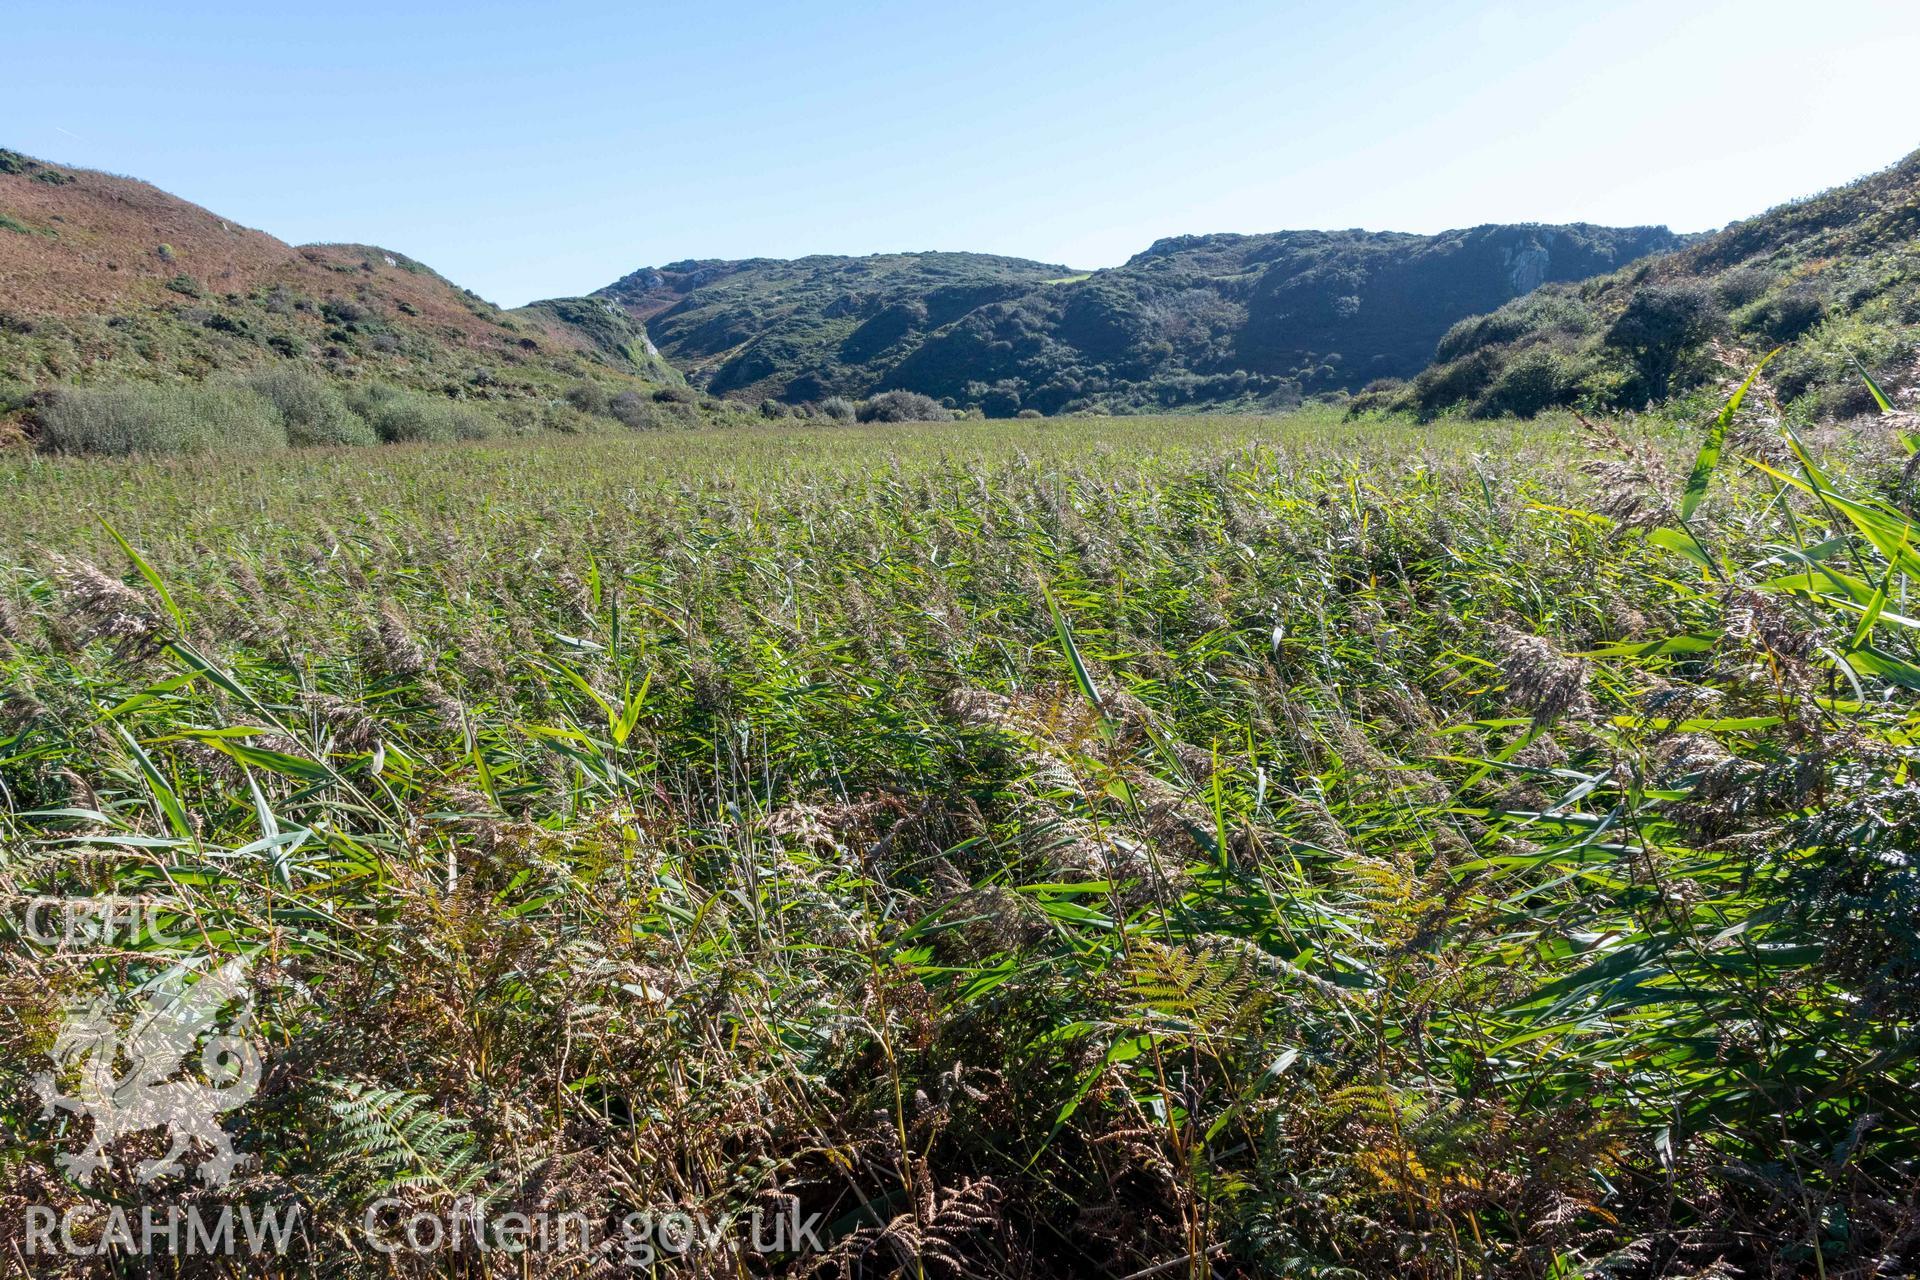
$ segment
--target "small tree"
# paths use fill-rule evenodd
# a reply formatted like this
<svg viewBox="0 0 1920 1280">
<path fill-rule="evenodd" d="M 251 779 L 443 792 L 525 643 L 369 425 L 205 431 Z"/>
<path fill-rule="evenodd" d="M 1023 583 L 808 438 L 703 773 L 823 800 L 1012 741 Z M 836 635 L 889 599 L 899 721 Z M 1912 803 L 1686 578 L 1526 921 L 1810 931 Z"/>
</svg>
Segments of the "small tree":
<svg viewBox="0 0 1920 1280">
<path fill-rule="evenodd" d="M 1665 399 L 1681 356 L 1716 332 L 1725 320 L 1709 289 L 1699 283 L 1668 284 L 1641 288 L 1609 329 L 1606 343 L 1631 355 L 1650 400 Z"/>
</svg>

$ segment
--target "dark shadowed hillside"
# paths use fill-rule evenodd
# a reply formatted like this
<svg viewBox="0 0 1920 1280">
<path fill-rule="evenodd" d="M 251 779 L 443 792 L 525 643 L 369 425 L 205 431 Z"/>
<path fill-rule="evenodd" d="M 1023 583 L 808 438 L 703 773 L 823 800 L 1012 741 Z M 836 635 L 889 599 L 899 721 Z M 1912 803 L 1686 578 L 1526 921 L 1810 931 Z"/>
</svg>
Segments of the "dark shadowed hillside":
<svg viewBox="0 0 1920 1280">
<path fill-rule="evenodd" d="M 1578 284 L 1551 287 L 1455 326 L 1440 343 L 1434 363 L 1409 386 L 1372 398 L 1371 403 L 1433 415 L 1458 410 L 1478 416 L 1533 413 L 1555 404 L 1637 408 L 1704 384 L 1717 373 L 1714 344 L 1729 345 L 1746 361 L 1775 346 L 1786 347 L 1769 370 L 1775 391 L 1798 412 L 1814 417 L 1871 411 L 1872 394 L 1858 373 L 1863 366 L 1888 389 L 1912 385 L 1920 316 L 1920 151 L 1883 172 L 1728 227 L 1672 255 Z"/>
<path fill-rule="evenodd" d="M 637 271 L 598 292 L 646 325 L 662 352 L 714 393 L 800 402 L 890 388 L 888 372 L 933 333 L 983 305 L 1017 297 L 1071 273 L 1063 266 L 971 253 L 912 253 L 857 257 L 814 256 L 795 260 L 688 261 Z"/>
<path fill-rule="evenodd" d="M 963 253 L 689 263 L 635 273 L 600 292 L 645 322 L 666 356 L 715 393 L 801 401 L 901 387 L 995 414 L 1101 407 L 1119 411 L 1201 404 L 1278 404 L 1419 371 L 1450 324 L 1551 282 L 1584 278 L 1683 243 L 1666 229 L 1576 226 L 1484 226 L 1432 236 L 1357 231 L 1195 236 L 1163 240 L 1119 268 L 1078 276 L 1059 266 Z"/>
</svg>

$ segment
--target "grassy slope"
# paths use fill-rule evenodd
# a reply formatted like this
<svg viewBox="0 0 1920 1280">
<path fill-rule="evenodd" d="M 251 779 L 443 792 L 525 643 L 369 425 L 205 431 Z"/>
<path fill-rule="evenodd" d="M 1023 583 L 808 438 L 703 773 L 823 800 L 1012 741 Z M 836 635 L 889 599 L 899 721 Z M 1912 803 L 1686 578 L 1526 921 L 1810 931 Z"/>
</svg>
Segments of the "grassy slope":
<svg viewBox="0 0 1920 1280">
<path fill-rule="evenodd" d="M 259 1166 L 237 1194 L 313 1204 L 330 1274 L 444 1275 L 446 1258 L 376 1255 L 362 1215 L 383 1194 L 429 1209 L 468 1179 L 501 1210 L 580 1210 L 603 1224 L 638 1206 L 738 1211 L 778 1187 L 837 1225 L 841 1273 L 1133 1274 L 1197 1252 L 1244 1276 L 1794 1274 L 1898 1274 L 1916 1181 L 1913 717 L 1910 625 L 1794 596 L 1756 549 L 1802 538 L 1825 558 L 1814 594 L 1913 577 L 1837 526 L 1833 496 L 1780 499 L 1735 454 L 1795 465 L 1756 420 L 1735 422 L 1727 471 L 1689 526 L 1717 557 L 1697 567 L 1666 513 L 1677 475 L 1660 441 L 1623 441 L 1598 489 L 1583 478 L 1571 425 L 1365 427 L 1320 416 L 780 430 L 150 462 L 0 458 L 0 678 L 0 882 L 15 891 L 184 893 L 217 948 L 263 948 L 259 1018 L 273 1062 L 261 1097 L 230 1119 Z M 62 1001 L 138 980 L 165 956 L 56 954 L 10 942 L 0 977 L 0 1233 L 17 1230 L 22 1204 L 78 1202 L 49 1161 L 72 1146 L 27 1087 Z M 412 1147 L 380 1139 L 382 1104 L 343 1100 L 364 1083 L 399 1090 L 437 1126 Z M 175 621 L 94 516 L 111 518 L 169 586 Z M 1863 703 L 1828 664 L 1852 653 Z M 140 1197 L 120 1168 L 97 1192 Z M 538 1275 L 586 1267 L 535 1256 Z"/>
<path fill-rule="evenodd" d="M 610 309 L 578 300 L 562 314 L 553 303 L 506 313 L 402 254 L 372 246 L 327 244 L 294 248 L 132 179 L 50 165 L 8 151 L 0 154 L 0 384 L 96 383 L 123 379 L 177 380 L 289 361 L 337 379 L 377 379 L 403 386 L 482 399 L 542 396 L 581 378 L 643 389 L 678 376 L 644 352 L 644 332 Z"/>
<path fill-rule="evenodd" d="M 718 393 L 806 400 L 904 387 L 1006 417 L 1023 407 L 1048 411 L 1098 405 L 1120 410 L 1238 401 L 1284 400 L 1418 371 L 1449 324 L 1549 281 L 1582 278 L 1681 243 L 1662 228 L 1486 227 L 1431 236 L 1357 232 L 1309 232 L 1185 237 L 1161 242 L 1120 268 L 1077 276 L 1041 264 L 960 254 L 684 263 L 635 273 L 603 291 L 649 324 L 665 352 Z"/>
<path fill-rule="evenodd" d="M 1695 289 L 1706 297 L 1712 314 L 1675 346 L 1670 389 L 1678 393 L 1713 380 L 1720 366 L 1708 347 L 1717 340 L 1760 353 L 1777 344 L 1792 344 L 1770 370 L 1778 392 L 1806 418 L 1855 415 L 1875 407 L 1854 365 L 1858 359 L 1886 386 L 1901 390 L 1920 383 L 1915 357 L 1920 341 L 1920 151 L 1881 173 L 1732 225 L 1672 255 L 1576 285 L 1556 286 L 1483 317 L 1465 321 L 1441 344 L 1436 361 L 1405 393 L 1381 401 L 1430 415 L 1454 409 L 1487 416 L 1561 404 L 1639 407 L 1660 392 L 1616 326 L 1629 308 L 1659 291 Z"/>
</svg>

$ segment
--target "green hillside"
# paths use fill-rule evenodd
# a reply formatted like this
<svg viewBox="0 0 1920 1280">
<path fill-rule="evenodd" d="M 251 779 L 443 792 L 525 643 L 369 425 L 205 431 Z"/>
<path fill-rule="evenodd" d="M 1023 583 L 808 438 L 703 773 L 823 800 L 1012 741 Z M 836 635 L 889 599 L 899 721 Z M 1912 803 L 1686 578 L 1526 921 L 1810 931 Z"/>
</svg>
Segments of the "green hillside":
<svg viewBox="0 0 1920 1280">
<path fill-rule="evenodd" d="M 1064 266 L 972 253 L 906 253 L 856 257 L 814 256 L 795 260 L 687 261 L 636 271 L 598 292 L 644 322 L 661 351 L 711 392 L 745 398 L 774 398 L 796 403 L 894 388 L 888 373 L 931 334 L 986 304 L 1012 299 L 1072 273 Z"/>
<path fill-rule="evenodd" d="M 1368 404 L 1416 411 L 1427 417 L 1454 410 L 1479 416 L 1530 415 L 1555 404 L 1634 409 L 1711 383 L 1722 368 L 1714 347 L 1732 347 L 1737 360 L 1785 346 L 1769 371 L 1774 389 L 1792 412 L 1809 418 L 1850 416 L 1876 407 L 1859 370 L 1863 366 L 1887 389 L 1912 385 L 1920 316 L 1920 151 L 1885 171 L 1728 227 L 1672 255 L 1578 284 L 1551 287 L 1455 326 L 1440 342 L 1434 363 L 1408 387 L 1375 397 Z"/>
<path fill-rule="evenodd" d="M 997 415 L 1096 408 L 1127 412 L 1197 405 L 1273 405 L 1419 371 L 1451 324 L 1550 282 L 1584 278 L 1684 243 L 1665 228 L 1486 226 L 1432 236 L 1354 231 L 1195 236 L 1164 239 L 1119 268 L 1077 275 L 1060 266 L 966 254 L 684 262 L 634 273 L 600 292 L 645 322 L 662 352 L 715 394 L 800 402 L 900 388 Z"/>
</svg>

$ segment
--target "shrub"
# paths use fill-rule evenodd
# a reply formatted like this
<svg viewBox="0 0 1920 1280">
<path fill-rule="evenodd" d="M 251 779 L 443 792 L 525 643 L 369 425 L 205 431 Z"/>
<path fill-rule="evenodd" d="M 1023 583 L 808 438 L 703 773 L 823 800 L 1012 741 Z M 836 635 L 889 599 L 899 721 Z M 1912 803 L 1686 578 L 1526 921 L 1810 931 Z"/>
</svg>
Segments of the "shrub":
<svg viewBox="0 0 1920 1280">
<path fill-rule="evenodd" d="M 602 416 L 609 416 L 610 404 L 608 394 L 602 386 L 593 382 L 582 382 L 569 387 L 563 395 L 567 403 L 580 412 Z"/>
<path fill-rule="evenodd" d="M 582 410 L 566 399 L 541 403 L 530 413 L 523 410 L 512 415 L 514 427 L 572 435 L 587 435 L 609 430 L 609 420 L 603 415 Z"/>
<path fill-rule="evenodd" d="M 1579 336 L 1591 331 L 1596 323 L 1589 307 L 1577 298 L 1555 291 L 1542 290 L 1505 305 L 1488 315 L 1469 317 L 1453 324 L 1436 347 L 1435 363 L 1449 363 L 1481 349 L 1549 335 Z"/>
<path fill-rule="evenodd" d="M 692 389 L 683 385 L 665 385 L 654 392 L 654 400 L 659 403 L 668 404 L 692 404 L 699 398 Z"/>
<path fill-rule="evenodd" d="M 321 305 L 321 314 L 323 318 L 336 325 L 346 327 L 364 323 L 370 319 L 370 313 L 363 307 L 349 300 L 337 298 L 329 298 Z"/>
<path fill-rule="evenodd" d="M 367 445 L 378 443 L 379 436 L 369 422 L 352 412 L 334 385 L 294 367 L 280 367 L 256 372 L 245 381 L 248 389 L 279 413 L 289 445 L 300 446 Z"/>
<path fill-rule="evenodd" d="M 658 425 L 650 401 L 637 391 L 630 389 L 616 394 L 607 403 L 607 414 L 623 425 L 633 429 L 642 429 Z"/>
<path fill-rule="evenodd" d="M 277 409 L 259 396 L 236 384 L 206 384 L 192 388 L 129 383 L 97 387 L 60 389 L 38 413 L 41 449 L 64 453 L 145 454 L 202 453 L 221 451 L 249 451 L 285 447 L 288 438 Z"/>
<path fill-rule="evenodd" d="M 1046 416 L 1037 409 L 1027 408 L 1021 408 L 1014 416 L 1018 419 L 1027 420 L 1042 419 Z"/>
<path fill-rule="evenodd" d="M 864 422 L 893 423 L 947 421 L 952 415 L 935 400 L 923 394 L 900 390 L 881 392 L 868 400 L 859 409 L 858 420 Z"/>
<path fill-rule="evenodd" d="M 1413 382 L 1411 398 L 1422 416 L 1430 417 L 1463 402 L 1474 400 L 1493 382 L 1500 370 L 1504 347 L 1483 347 L 1449 363 L 1436 363 L 1420 373 Z"/>
<path fill-rule="evenodd" d="M 202 296 L 202 292 L 196 281 L 191 277 L 185 274 L 178 274 L 166 282 L 166 288 L 187 297 L 198 298 Z"/>
<path fill-rule="evenodd" d="M 1739 308 L 1749 305 L 1763 296 L 1775 278 L 1775 272 L 1758 264 L 1749 264 L 1728 272 L 1717 280 L 1714 287 L 1717 298 L 1724 307 Z"/>
<path fill-rule="evenodd" d="M 1548 347 L 1534 347 L 1520 353 L 1512 359 L 1476 407 L 1476 416 L 1508 415 L 1530 419 L 1542 410 L 1563 402 L 1568 382 L 1561 361 Z"/>
<path fill-rule="evenodd" d="M 1804 335 L 1826 317 L 1827 302 L 1813 285 L 1801 281 L 1762 301 L 1742 318 L 1741 326 L 1746 332 L 1760 334 L 1775 345 L 1790 342 Z"/>
<path fill-rule="evenodd" d="M 1856 379 L 1847 379 L 1815 390 L 1813 397 L 1812 411 L 1816 419 L 1841 420 L 1864 416 L 1875 416 L 1878 412 L 1878 406 L 1867 386 Z"/>
<path fill-rule="evenodd" d="M 464 403 L 375 383 L 355 394 L 349 405 L 370 424 L 384 443 L 444 442 L 483 439 L 500 434 L 503 428 L 497 419 Z"/>
<path fill-rule="evenodd" d="M 1407 384 L 1403 379 L 1389 377 L 1375 379 L 1366 384 L 1348 403 L 1348 413 L 1350 417 L 1366 413 L 1390 411 L 1400 406 L 1407 390 Z"/>
<path fill-rule="evenodd" d="M 832 396 L 820 401 L 817 407 L 820 415 L 838 422 L 852 422 L 857 418 L 858 406 L 852 401 L 844 397 Z"/>
</svg>

